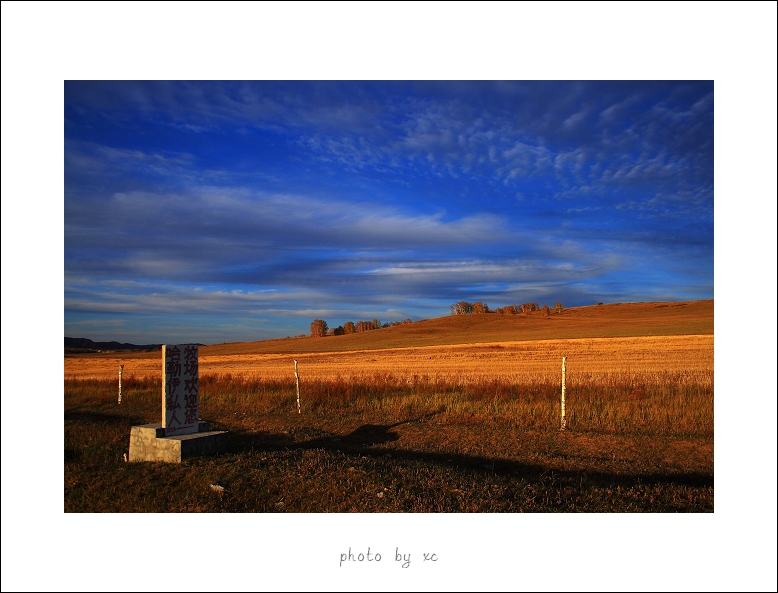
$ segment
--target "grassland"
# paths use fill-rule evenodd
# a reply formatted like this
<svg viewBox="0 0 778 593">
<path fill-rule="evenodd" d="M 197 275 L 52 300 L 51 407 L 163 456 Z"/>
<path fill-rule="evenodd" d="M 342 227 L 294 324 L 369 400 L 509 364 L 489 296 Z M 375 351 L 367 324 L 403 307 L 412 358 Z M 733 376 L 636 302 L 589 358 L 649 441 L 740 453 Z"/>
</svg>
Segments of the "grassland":
<svg viewBox="0 0 778 593">
<path fill-rule="evenodd" d="M 713 368 L 712 301 L 684 304 L 607 305 L 567 310 L 559 315 L 473 315 L 446 318 L 348 336 L 292 339 L 201 347 L 201 416 L 232 435 L 227 455 L 188 461 L 178 466 L 124 463 L 131 425 L 159 420 L 160 354 L 65 356 L 65 507 L 66 511 L 211 511 L 248 512 L 328 511 L 449 512 L 645 511 L 698 512 L 713 511 Z M 559 432 L 560 361 L 567 355 L 567 432 Z M 293 369 L 295 358 L 300 365 L 302 414 L 297 413 Z M 122 405 L 116 404 L 118 362 L 125 363 Z"/>
</svg>

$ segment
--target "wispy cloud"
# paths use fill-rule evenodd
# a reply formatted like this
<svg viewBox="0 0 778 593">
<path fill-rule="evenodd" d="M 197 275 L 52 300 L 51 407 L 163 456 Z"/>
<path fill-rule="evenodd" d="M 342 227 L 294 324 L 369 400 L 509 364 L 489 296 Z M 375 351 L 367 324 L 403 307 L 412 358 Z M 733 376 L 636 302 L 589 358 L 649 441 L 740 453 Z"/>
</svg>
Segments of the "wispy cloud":
<svg viewBox="0 0 778 593">
<path fill-rule="evenodd" d="M 109 197 L 95 195 L 66 201 L 66 240 L 69 251 L 84 248 L 106 248 L 135 253 L 147 250 L 170 256 L 189 254 L 205 263 L 212 257 L 223 263 L 233 257 L 242 260 L 246 255 L 274 250 L 280 246 L 291 249 L 324 248 L 353 248 L 375 250 L 390 248 L 415 249 L 425 247 L 494 243 L 505 238 L 505 222 L 495 215 L 480 214 L 450 219 L 444 213 L 424 214 L 402 210 L 369 201 L 351 202 L 334 198 L 319 198 L 290 194 L 269 194 L 248 189 L 209 187 L 182 193 L 122 192 Z"/>
</svg>

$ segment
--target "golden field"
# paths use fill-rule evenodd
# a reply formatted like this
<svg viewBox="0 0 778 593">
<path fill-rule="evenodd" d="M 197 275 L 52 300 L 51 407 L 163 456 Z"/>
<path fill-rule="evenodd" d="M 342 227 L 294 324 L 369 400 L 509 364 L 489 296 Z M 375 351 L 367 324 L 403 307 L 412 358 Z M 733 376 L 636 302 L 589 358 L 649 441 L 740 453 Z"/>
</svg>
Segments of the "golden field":
<svg viewBox="0 0 778 593">
<path fill-rule="evenodd" d="M 160 421 L 161 352 L 66 354 L 64 361 L 65 411 L 65 509 L 72 512 L 195 512 L 713 512 L 714 364 L 713 301 L 691 303 L 645 303 L 583 307 L 544 317 L 540 314 L 452 316 L 345 336 L 292 338 L 200 347 L 200 411 L 213 427 L 231 433 L 228 454 L 192 460 L 175 467 L 123 463 L 131 426 Z M 566 431 L 560 431 L 561 356 L 566 356 Z M 293 360 L 299 363 L 301 413 L 297 407 Z M 119 365 L 124 363 L 122 404 L 116 403 Z M 215 497 L 208 484 L 222 484 L 227 494 Z"/>
<path fill-rule="evenodd" d="M 603 376 L 627 374 L 646 376 L 674 373 L 713 379 L 714 341 L 712 334 L 686 336 L 646 336 L 626 338 L 595 338 L 484 343 L 480 344 L 385 349 L 364 351 L 240 354 L 209 354 L 210 347 L 205 346 L 200 349 L 200 375 L 227 374 L 266 379 L 294 379 L 294 360 L 298 361 L 301 379 L 329 380 L 380 374 L 390 374 L 396 377 L 456 377 L 466 380 L 488 377 L 512 383 L 559 376 L 561 371 L 561 356 L 567 357 L 567 381 L 575 381 L 576 376 Z M 118 377 L 119 364 L 124 364 L 124 376 L 161 377 L 161 354 L 157 352 L 140 356 L 113 354 L 68 356 L 64 362 L 64 374 L 66 379 L 105 379 Z M 319 338 L 322 342 L 333 338 Z"/>
<path fill-rule="evenodd" d="M 634 373 L 688 373 L 713 377 L 713 300 L 688 303 L 633 303 L 574 308 L 544 318 L 539 312 L 516 315 L 487 314 L 451 316 L 357 334 L 319 338 L 296 338 L 204 346 L 200 347 L 200 374 L 229 374 L 255 378 L 276 379 L 293 378 L 294 360 L 298 360 L 302 379 L 328 380 L 388 373 L 397 377 L 434 376 L 460 377 L 464 380 L 487 377 L 513 382 L 559 376 L 562 355 L 568 357 L 568 379 L 574 381 L 576 376 Z M 124 374 L 139 377 L 161 377 L 161 353 L 112 353 L 65 355 L 63 376 L 68 379 L 105 379 L 117 377 L 120 364 L 125 364 Z"/>
<path fill-rule="evenodd" d="M 216 405 L 243 410 L 248 417 L 297 408 L 294 363 L 298 361 L 303 411 L 341 419 L 349 415 L 367 422 L 403 422 L 414 416 L 434 414 L 440 423 L 469 423 L 487 422 L 534 429 L 551 429 L 559 425 L 560 409 L 561 358 L 566 356 L 567 419 L 570 430 L 649 434 L 713 434 L 714 335 L 682 333 L 712 325 L 712 301 L 683 304 L 648 303 L 575 308 L 553 316 L 488 314 L 455 316 L 349 335 L 205 346 L 200 347 L 200 395 L 204 406 Z M 124 364 L 124 384 L 128 389 L 136 382 L 161 390 L 161 352 L 66 355 L 64 372 L 66 384 L 82 381 L 97 381 L 116 386 L 120 364 Z M 564 332 L 585 337 L 558 339 L 538 339 L 543 335 Z M 620 335 L 628 331 L 638 334 L 665 332 L 670 335 Z M 391 347 L 400 339 L 415 346 Z M 475 343 L 456 343 L 467 338 Z M 510 340 L 518 335 L 530 339 Z"/>
</svg>

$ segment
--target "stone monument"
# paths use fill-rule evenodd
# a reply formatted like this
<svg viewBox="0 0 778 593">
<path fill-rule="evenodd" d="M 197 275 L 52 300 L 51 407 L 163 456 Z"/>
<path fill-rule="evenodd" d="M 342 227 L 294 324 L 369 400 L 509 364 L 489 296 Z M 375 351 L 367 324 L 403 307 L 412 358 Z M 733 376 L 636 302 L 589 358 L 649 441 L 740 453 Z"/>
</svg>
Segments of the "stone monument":
<svg viewBox="0 0 778 593">
<path fill-rule="evenodd" d="M 159 461 L 179 463 L 184 459 L 194 456 L 206 455 L 227 452 L 227 431 L 211 431 L 208 423 L 199 419 L 199 357 L 198 346 L 194 344 L 162 345 L 162 361 L 163 377 L 162 381 L 161 422 L 131 427 L 129 461 Z"/>
</svg>

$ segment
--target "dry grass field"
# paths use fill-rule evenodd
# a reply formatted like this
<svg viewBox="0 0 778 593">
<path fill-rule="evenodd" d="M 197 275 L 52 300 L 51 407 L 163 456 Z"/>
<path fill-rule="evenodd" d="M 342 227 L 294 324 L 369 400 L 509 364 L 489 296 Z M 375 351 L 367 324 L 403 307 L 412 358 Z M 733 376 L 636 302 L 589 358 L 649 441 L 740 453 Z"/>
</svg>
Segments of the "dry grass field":
<svg viewBox="0 0 778 593">
<path fill-rule="evenodd" d="M 224 511 L 368 511 L 459 512 L 576 511 L 713 511 L 713 301 L 691 303 L 652 303 L 597 306 L 566 310 L 559 315 L 462 315 L 348 335 L 200 347 L 201 416 L 231 433 L 231 452 L 217 458 L 191 460 L 177 467 L 122 463 L 122 454 L 127 451 L 130 425 L 159 420 L 161 353 L 65 355 L 65 510 Z M 179 479 L 222 483 L 229 495 L 216 498 L 202 484 L 182 500 L 170 496 Z M 567 432 L 559 432 L 559 399 L 562 355 L 567 357 Z M 119 500 L 104 494 L 154 475 L 152 496 L 130 488 Z M 299 362 L 302 414 L 297 414 L 293 360 Z M 125 364 L 122 406 L 116 404 L 118 364 Z"/>
<path fill-rule="evenodd" d="M 293 360 L 297 359 L 308 378 L 320 379 L 387 372 L 408 375 L 460 374 L 471 376 L 507 377 L 512 375 L 556 373 L 560 358 L 564 354 L 579 373 L 707 371 L 713 371 L 713 300 L 690 303 L 646 303 L 598 306 L 569 309 L 558 315 L 543 317 L 539 311 L 520 315 L 467 315 L 446 317 L 357 334 L 319 338 L 301 338 L 200 347 L 200 374 L 230 373 L 248 377 L 287 378 L 293 370 Z M 160 352 L 65 355 L 64 377 L 70 379 L 117 377 L 119 364 L 125 364 L 125 374 L 140 377 L 161 377 Z"/>
<path fill-rule="evenodd" d="M 255 378 L 280 379 L 294 377 L 294 360 L 298 360 L 300 372 L 306 379 L 327 380 L 381 374 L 409 378 L 417 376 L 457 378 L 464 381 L 488 377 L 512 383 L 559 376 L 562 355 L 568 357 L 568 371 L 572 380 L 575 375 L 591 375 L 684 373 L 695 374 L 713 372 L 713 335 L 693 336 L 676 336 L 617 338 L 591 338 L 488 343 L 467 345 L 437 346 L 332 352 L 210 354 L 213 349 L 207 346 L 200 349 L 200 371 L 202 375 L 229 374 Z M 119 354 L 87 355 L 70 355 L 65 360 L 65 377 L 71 379 L 107 379 L 117 377 L 119 365 L 125 364 L 124 375 L 161 378 L 161 354 L 157 352 L 138 357 Z M 317 338 L 335 341 L 340 337 Z"/>
</svg>

